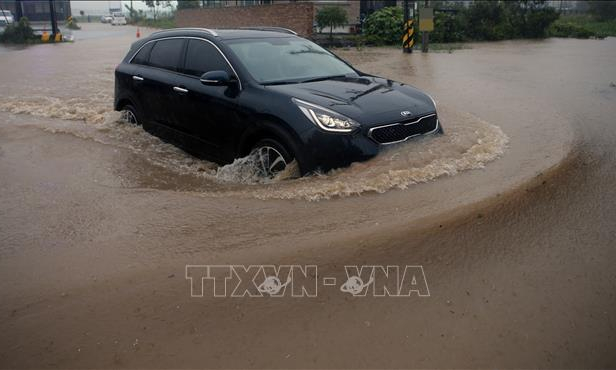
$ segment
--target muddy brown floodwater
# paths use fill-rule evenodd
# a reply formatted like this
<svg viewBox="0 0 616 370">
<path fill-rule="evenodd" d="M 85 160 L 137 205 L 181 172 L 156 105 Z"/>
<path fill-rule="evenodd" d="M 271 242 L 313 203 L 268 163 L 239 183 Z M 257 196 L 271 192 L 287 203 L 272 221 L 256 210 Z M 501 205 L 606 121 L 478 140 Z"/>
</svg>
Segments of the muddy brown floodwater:
<svg viewBox="0 0 616 370">
<path fill-rule="evenodd" d="M 445 136 L 413 140 L 389 150 L 373 160 L 336 171 L 293 180 L 256 183 L 242 161 L 222 168 L 189 156 L 134 127 L 123 124 L 112 110 L 113 70 L 134 39 L 134 28 L 89 24 L 75 34 L 76 43 L 0 50 L 0 333 L 0 367 L 302 367 L 616 367 L 616 206 L 616 39 L 518 41 L 476 44 L 455 52 L 404 55 L 397 49 L 373 48 L 336 51 L 364 71 L 413 84 L 435 95 L 446 131 Z M 319 286 L 317 298 L 247 298 L 191 298 L 186 264 L 318 265 L 318 276 L 337 277 L 337 287 Z M 347 265 L 422 265 L 430 297 L 354 297 L 340 291 Z"/>
</svg>

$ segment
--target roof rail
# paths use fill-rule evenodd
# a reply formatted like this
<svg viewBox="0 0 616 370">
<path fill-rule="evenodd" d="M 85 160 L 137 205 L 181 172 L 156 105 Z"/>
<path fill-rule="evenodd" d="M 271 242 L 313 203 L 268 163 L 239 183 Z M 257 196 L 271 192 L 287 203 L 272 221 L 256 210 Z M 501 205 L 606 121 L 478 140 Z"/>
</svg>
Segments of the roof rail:
<svg viewBox="0 0 616 370">
<path fill-rule="evenodd" d="M 279 32 L 286 33 L 294 35 L 298 35 L 296 34 L 298 33 L 290 29 L 281 27 L 265 26 L 252 26 L 250 27 L 241 27 L 241 29 L 250 30 L 270 31 L 275 32 Z"/>
<path fill-rule="evenodd" d="M 152 35 L 157 34 L 163 32 L 179 30 L 194 30 L 203 31 L 208 33 L 213 36 L 217 37 L 218 33 L 211 29 L 195 27 L 185 27 L 183 28 L 176 28 L 168 29 L 157 31 L 152 33 Z"/>
</svg>

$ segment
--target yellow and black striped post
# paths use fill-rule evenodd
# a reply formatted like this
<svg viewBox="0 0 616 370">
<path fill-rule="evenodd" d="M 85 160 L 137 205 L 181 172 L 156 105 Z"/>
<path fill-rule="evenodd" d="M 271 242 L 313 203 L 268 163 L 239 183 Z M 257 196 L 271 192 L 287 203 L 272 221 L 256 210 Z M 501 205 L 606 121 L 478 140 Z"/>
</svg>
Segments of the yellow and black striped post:
<svg viewBox="0 0 616 370">
<path fill-rule="evenodd" d="M 414 38 L 415 34 L 414 29 L 414 19 L 410 19 L 406 21 L 405 26 L 405 31 L 402 38 L 403 50 L 407 53 L 411 53 L 414 45 Z"/>
</svg>

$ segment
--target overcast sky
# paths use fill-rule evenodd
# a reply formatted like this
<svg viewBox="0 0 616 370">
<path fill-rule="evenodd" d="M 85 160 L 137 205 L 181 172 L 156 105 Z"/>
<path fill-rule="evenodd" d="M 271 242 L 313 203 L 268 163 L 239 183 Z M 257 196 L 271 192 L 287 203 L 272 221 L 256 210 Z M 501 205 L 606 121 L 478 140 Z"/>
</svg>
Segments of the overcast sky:
<svg viewBox="0 0 616 370">
<path fill-rule="evenodd" d="M 71 0 L 71 10 L 74 15 L 78 15 L 82 9 L 86 14 L 100 15 L 109 13 L 109 8 L 120 8 L 125 9 L 124 4 L 130 6 L 130 0 L 122 0 L 124 1 L 117 0 L 101 1 Z M 148 8 L 143 1 L 139 0 L 133 0 L 133 7 L 136 9 L 148 10 Z M 175 6 L 176 1 L 172 1 Z"/>
</svg>

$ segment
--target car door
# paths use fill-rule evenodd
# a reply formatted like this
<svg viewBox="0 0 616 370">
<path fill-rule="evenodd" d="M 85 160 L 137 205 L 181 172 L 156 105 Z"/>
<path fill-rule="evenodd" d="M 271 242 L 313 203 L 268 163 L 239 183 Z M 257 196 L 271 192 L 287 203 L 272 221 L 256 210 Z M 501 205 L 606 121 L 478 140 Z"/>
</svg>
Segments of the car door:
<svg viewBox="0 0 616 370">
<path fill-rule="evenodd" d="M 126 88 L 129 90 L 129 97 L 139 111 L 144 121 L 143 123 L 153 120 L 153 117 L 149 108 L 149 104 L 151 92 L 146 87 L 147 84 L 144 78 L 144 70 L 147 66 L 150 52 L 155 42 L 151 42 L 142 46 L 130 62 L 130 68 L 127 68 L 125 72 L 126 75 L 121 86 L 118 86 L 118 82 L 116 80 L 116 91 Z"/>
<path fill-rule="evenodd" d="M 206 145 L 203 149 L 204 154 L 223 160 L 228 160 L 234 156 L 234 143 L 241 128 L 237 113 L 237 99 L 239 91 L 237 86 L 208 86 L 201 83 L 200 78 L 204 72 L 222 70 L 235 77 L 235 73 L 223 55 L 211 42 L 200 39 L 189 39 L 187 43 L 182 72 L 178 77 L 178 87 L 187 91 L 180 95 L 180 110 L 182 114 L 179 124 L 182 130 L 199 139 Z"/>
<path fill-rule="evenodd" d="M 173 87 L 177 85 L 177 73 L 182 60 L 185 40 L 180 38 L 158 40 L 154 43 L 149 53 L 149 57 L 146 65 L 140 66 L 135 72 L 135 82 L 139 87 L 139 99 L 141 103 L 143 112 L 151 123 L 162 125 L 172 128 L 177 128 L 179 117 L 177 110 L 177 95 Z"/>
</svg>

